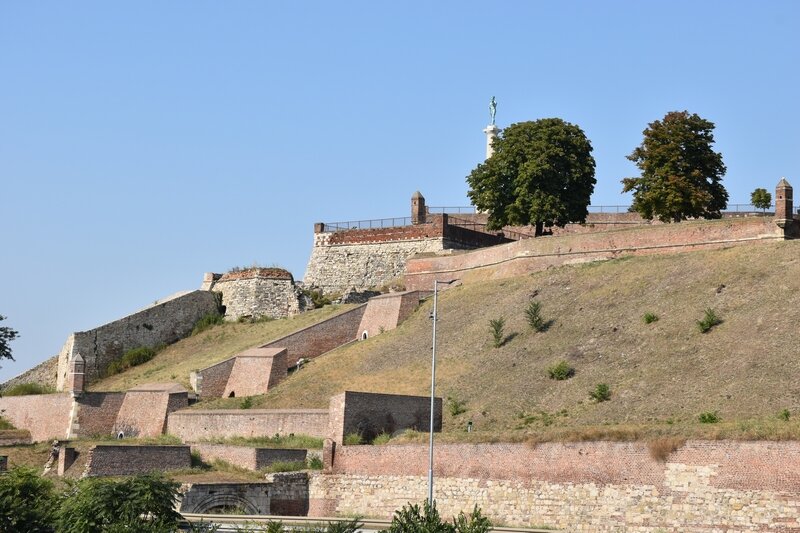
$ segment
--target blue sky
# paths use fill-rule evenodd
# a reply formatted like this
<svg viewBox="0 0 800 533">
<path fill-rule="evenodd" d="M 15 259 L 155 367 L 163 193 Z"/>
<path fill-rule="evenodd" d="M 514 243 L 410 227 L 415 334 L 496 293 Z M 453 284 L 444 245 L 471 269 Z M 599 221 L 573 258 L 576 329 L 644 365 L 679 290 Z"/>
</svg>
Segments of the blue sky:
<svg viewBox="0 0 800 533">
<path fill-rule="evenodd" d="M 619 180 L 636 172 L 626 157 L 640 141 L 643 128 L 669 111 L 686 109 L 716 123 L 716 148 L 724 154 L 731 203 L 745 203 L 756 186 L 772 190 L 781 176 L 800 185 L 798 67 L 800 2 L 673 1 L 497 2 L 73 2 L 0 2 L 0 177 L 4 236 L 0 259 L 0 312 L 22 336 L 12 344 L 18 362 L 1 362 L 0 379 L 10 377 L 57 353 L 69 333 L 109 322 L 174 292 L 199 287 L 204 271 L 224 271 L 236 265 L 282 265 L 301 280 L 311 248 L 313 222 L 408 216 L 411 193 L 421 190 L 429 205 L 467 205 L 465 177 L 484 155 L 488 99 L 497 96 L 497 125 L 556 116 L 583 127 L 595 149 L 597 184 L 592 204 L 629 204 Z"/>
</svg>

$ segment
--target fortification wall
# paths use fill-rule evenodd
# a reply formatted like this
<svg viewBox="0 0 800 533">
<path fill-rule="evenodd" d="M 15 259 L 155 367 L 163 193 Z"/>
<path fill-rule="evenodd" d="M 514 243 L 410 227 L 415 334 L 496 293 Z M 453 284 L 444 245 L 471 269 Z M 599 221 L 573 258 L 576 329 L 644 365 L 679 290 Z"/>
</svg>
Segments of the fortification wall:
<svg viewBox="0 0 800 533">
<path fill-rule="evenodd" d="M 702 532 L 715 531 L 741 532 L 796 531 L 800 526 L 800 442 L 690 441 L 662 461 L 653 458 L 646 443 L 583 442 L 579 443 L 453 445 L 437 444 L 434 459 L 434 496 L 443 517 L 471 511 L 475 503 L 492 519 L 511 526 L 549 525 L 565 531 L 651 533 L 662 531 Z M 313 474 L 310 485 L 310 516 L 357 515 L 387 518 L 408 502 L 420 502 L 427 497 L 427 447 L 423 445 L 337 447 L 332 474 Z"/>
<path fill-rule="evenodd" d="M 164 301 L 123 318 L 88 331 L 71 334 L 61 351 L 58 358 L 57 390 L 63 390 L 66 382 L 69 361 L 76 353 L 80 353 L 85 361 L 85 376 L 87 383 L 104 375 L 109 364 L 118 359 L 127 351 L 142 346 L 154 347 L 160 344 L 170 344 L 188 335 L 199 318 L 218 309 L 216 297 L 212 292 L 198 290 Z"/>
<path fill-rule="evenodd" d="M 257 470 L 268 466 L 276 462 L 305 462 L 307 454 L 306 449 L 284 449 L 260 448 L 215 444 L 202 444 L 192 444 L 191 449 L 200 454 L 204 461 L 222 460 L 228 463 L 250 470 Z"/>
<path fill-rule="evenodd" d="M 76 415 L 71 428 L 71 437 L 81 437 L 85 438 L 92 437 L 106 437 L 113 436 L 118 414 L 125 398 L 126 392 L 87 392 L 77 399 Z"/>
<path fill-rule="evenodd" d="M 55 390 L 57 382 L 58 356 L 53 356 L 21 374 L 3 383 L 0 387 L 2 389 L 6 389 L 20 384 L 35 383 Z"/>
<path fill-rule="evenodd" d="M 329 426 L 328 437 L 337 443 L 342 443 L 346 434 L 356 433 L 369 440 L 384 432 L 391 434 L 402 429 L 418 429 L 426 432 L 430 425 L 430 398 L 421 396 L 395 395 L 346 391 L 331 398 L 329 409 Z M 434 409 L 434 431 L 441 431 L 442 419 L 442 398 L 435 398 Z"/>
<path fill-rule="evenodd" d="M 408 261 L 405 278 L 408 290 L 424 290 L 432 288 L 434 279 L 445 280 L 458 278 L 464 281 L 513 277 L 555 266 L 567 264 L 610 259 L 624 255 L 636 255 L 678 252 L 766 242 L 784 239 L 783 233 L 770 218 L 750 217 L 703 221 L 692 221 L 594 233 L 527 239 L 504 245 L 472 251 L 439 256 L 415 257 Z"/>
<path fill-rule="evenodd" d="M 230 272 L 218 277 L 212 274 L 210 283 L 203 286 L 210 290 L 221 293 L 226 319 L 236 320 L 242 317 L 262 318 L 260 317 L 282 318 L 296 314 L 303 310 L 302 301 L 291 274 L 286 270 L 275 268 L 255 268 L 234 272 Z"/>
<path fill-rule="evenodd" d="M 303 409 L 265 410 L 249 409 L 247 410 L 184 410 L 171 413 L 168 418 L 168 433 L 179 437 L 185 442 L 196 442 L 209 439 L 241 436 L 250 437 L 299 434 L 323 438 L 328 434 L 328 411 L 324 409 Z"/>
<path fill-rule="evenodd" d="M 229 379 L 235 361 L 235 357 L 220 362 L 216 364 L 193 373 L 193 378 L 195 385 L 195 391 L 203 397 L 208 398 L 214 398 L 223 397 L 224 392 Z"/>
<path fill-rule="evenodd" d="M 154 470 L 163 471 L 191 468 L 190 446 L 163 446 L 159 445 L 137 446 L 113 445 L 98 445 L 90 448 L 86 471 L 86 476 L 122 476 L 148 473 Z"/>
<path fill-rule="evenodd" d="M 66 438 L 72 404 L 72 397 L 67 393 L 0 397 L 0 413 L 18 429 L 28 430 L 34 442 Z"/>
<path fill-rule="evenodd" d="M 392 293 L 374 297 L 369 300 L 364 314 L 357 331 L 360 339 L 366 333 L 368 338 L 378 334 L 382 331 L 388 331 L 394 329 L 407 318 L 418 306 L 421 300 L 431 293 L 419 291 L 407 291 L 400 293 Z"/>
<path fill-rule="evenodd" d="M 312 359 L 320 355 L 356 339 L 358 334 L 358 328 L 366 308 L 366 304 L 364 304 L 319 323 L 305 328 L 287 336 L 261 346 L 259 348 L 287 348 L 287 361 L 290 366 L 300 358 Z"/>
<path fill-rule="evenodd" d="M 169 413 L 188 407 L 188 395 L 186 391 L 172 393 L 162 390 L 133 390 L 126 393 L 115 422 L 113 430 L 114 435 L 121 432 L 130 437 L 157 437 L 165 432 Z"/>
<path fill-rule="evenodd" d="M 223 393 L 224 397 L 238 396 L 236 397 L 264 394 L 282 380 L 286 378 L 288 365 L 286 349 L 259 348 L 257 349 L 249 350 L 235 357 L 234 365 Z"/>
</svg>

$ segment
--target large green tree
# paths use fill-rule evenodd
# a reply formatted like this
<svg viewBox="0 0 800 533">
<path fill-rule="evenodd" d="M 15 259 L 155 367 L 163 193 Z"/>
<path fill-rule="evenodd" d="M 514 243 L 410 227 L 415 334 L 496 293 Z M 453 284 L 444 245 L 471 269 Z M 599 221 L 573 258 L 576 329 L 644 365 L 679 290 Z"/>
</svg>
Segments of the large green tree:
<svg viewBox="0 0 800 533">
<path fill-rule="evenodd" d="M 728 194 L 721 182 L 726 170 L 721 154 L 713 150 L 713 123 L 687 111 L 667 113 L 664 119 L 653 122 L 644 131 L 642 144 L 627 157 L 641 170 L 641 177 L 623 178 L 623 192 L 633 192 L 633 209 L 647 219 L 657 218 L 665 222 L 672 221 L 676 222 L 690 217 L 719 218 L 723 209 L 727 207 Z"/>
<path fill-rule="evenodd" d="M 591 154 L 592 146 L 581 128 L 557 118 L 549 118 L 513 124 L 504 129 L 493 143 L 494 154 L 471 172 L 467 179 L 470 188 L 468 195 L 478 210 L 488 212 L 488 228 L 498 229 L 506 225 L 535 225 L 537 235 L 541 235 L 544 227 L 555 225 L 562 226 L 569 222 L 581 222 L 585 220 L 590 199 L 595 183 L 595 161 Z"/>
<path fill-rule="evenodd" d="M 18 332 L 10 327 L 0 326 L 0 360 L 5 358 L 13 360 L 12 352 L 9 343 L 13 340 L 18 337 Z M 4 321 L 6 317 L 0 315 L 0 321 Z"/>
</svg>

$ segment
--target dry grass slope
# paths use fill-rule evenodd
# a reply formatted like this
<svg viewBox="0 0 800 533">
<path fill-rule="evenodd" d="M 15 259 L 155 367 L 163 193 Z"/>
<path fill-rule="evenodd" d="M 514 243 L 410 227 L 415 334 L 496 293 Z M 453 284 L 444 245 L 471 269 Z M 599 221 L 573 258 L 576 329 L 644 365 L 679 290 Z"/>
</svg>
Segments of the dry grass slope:
<svg viewBox="0 0 800 533">
<path fill-rule="evenodd" d="M 778 437 L 798 434 L 800 414 L 798 339 L 794 338 L 800 314 L 800 241 L 663 256 L 640 257 L 552 269 L 527 276 L 453 288 L 440 298 L 438 394 L 466 401 L 466 412 L 455 416 L 445 413 L 445 430 L 459 434 L 470 419 L 478 430 L 518 438 L 546 432 L 568 439 L 573 428 L 592 426 L 601 438 L 647 437 L 638 428 L 648 424 L 663 427 L 655 434 L 717 437 L 765 432 Z M 397 330 L 343 348 L 316 360 L 265 396 L 256 399 L 254 407 L 326 407 L 329 397 L 344 390 L 429 394 L 431 331 L 429 302 Z M 548 331 L 537 334 L 526 324 L 524 311 L 534 293 L 545 318 L 554 320 Z M 508 339 L 501 348 L 493 348 L 488 320 L 505 316 Z M 577 370 L 572 378 L 560 382 L 547 377 L 546 367 L 564 359 Z M 700 333 L 695 323 L 711 307 L 724 321 L 706 334 Z M 591 402 L 589 392 L 600 382 L 610 384 L 611 401 Z M 697 424 L 699 413 L 718 411 L 723 424 Z M 789 422 L 777 420 L 777 413 L 784 408 L 794 414 Z M 230 402 L 220 399 L 197 407 L 228 407 Z M 660 319 L 647 325 L 642 317 L 648 311 Z"/>
</svg>

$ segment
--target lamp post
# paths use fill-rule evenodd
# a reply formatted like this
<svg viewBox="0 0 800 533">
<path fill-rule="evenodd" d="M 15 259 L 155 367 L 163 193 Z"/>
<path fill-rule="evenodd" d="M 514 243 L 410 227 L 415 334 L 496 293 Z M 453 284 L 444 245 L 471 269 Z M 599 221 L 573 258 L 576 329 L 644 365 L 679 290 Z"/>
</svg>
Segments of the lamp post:
<svg viewBox="0 0 800 533">
<path fill-rule="evenodd" d="M 431 317 L 433 322 L 432 331 L 432 354 L 431 387 L 430 412 L 429 441 L 429 458 L 428 481 L 428 501 L 429 505 L 433 506 L 433 454 L 434 432 L 435 385 L 436 363 L 436 326 L 438 315 L 438 284 L 449 285 L 459 280 L 454 279 L 447 281 L 442 281 L 434 280 L 434 296 L 433 311 Z"/>
</svg>

